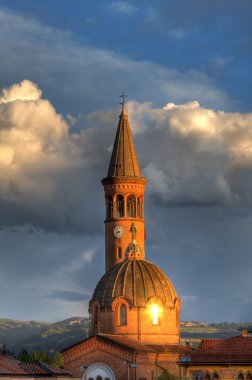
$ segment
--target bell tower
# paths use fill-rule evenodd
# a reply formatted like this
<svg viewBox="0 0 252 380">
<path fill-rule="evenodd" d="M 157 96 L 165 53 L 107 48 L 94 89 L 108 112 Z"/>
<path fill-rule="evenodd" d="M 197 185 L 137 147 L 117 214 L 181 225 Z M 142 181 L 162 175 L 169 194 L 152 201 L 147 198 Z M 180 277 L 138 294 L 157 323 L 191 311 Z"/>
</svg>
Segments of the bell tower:
<svg viewBox="0 0 252 380">
<path fill-rule="evenodd" d="M 107 271 L 116 264 L 124 261 L 127 247 L 133 242 L 133 238 L 137 239 L 138 246 L 141 247 L 141 257 L 145 258 L 145 252 L 144 248 L 145 240 L 144 207 L 144 196 L 145 186 L 148 181 L 142 176 L 132 135 L 124 100 L 125 95 L 123 94 L 122 110 L 120 117 L 107 176 L 102 181 L 105 193 L 106 216 L 105 223 L 105 269 Z"/>
</svg>

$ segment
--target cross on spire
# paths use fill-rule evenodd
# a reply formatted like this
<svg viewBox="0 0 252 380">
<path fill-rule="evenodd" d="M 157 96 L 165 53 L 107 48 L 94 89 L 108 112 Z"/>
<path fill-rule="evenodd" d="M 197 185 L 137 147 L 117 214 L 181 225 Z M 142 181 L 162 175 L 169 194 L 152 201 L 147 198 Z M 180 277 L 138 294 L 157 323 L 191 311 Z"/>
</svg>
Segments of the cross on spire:
<svg viewBox="0 0 252 380">
<path fill-rule="evenodd" d="M 122 95 L 120 95 L 120 98 L 122 98 L 122 102 L 119 103 L 122 105 L 126 104 L 125 103 L 125 99 L 127 96 L 123 90 Z"/>
</svg>

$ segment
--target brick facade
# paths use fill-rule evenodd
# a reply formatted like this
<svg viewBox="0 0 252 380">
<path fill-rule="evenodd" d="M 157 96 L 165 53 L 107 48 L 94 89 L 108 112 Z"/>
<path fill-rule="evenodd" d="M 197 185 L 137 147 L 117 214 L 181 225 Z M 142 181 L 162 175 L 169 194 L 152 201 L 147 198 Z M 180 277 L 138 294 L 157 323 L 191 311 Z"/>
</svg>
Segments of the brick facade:
<svg viewBox="0 0 252 380">
<path fill-rule="evenodd" d="M 180 357 L 182 347 L 179 346 L 180 336 L 180 301 L 172 284 L 163 271 L 154 264 L 145 259 L 145 247 L 144 196 L 146 179 L 142 176 L 124 104 L 123 105 L 107 177 L 101 181 L 104 187 L 106 212 L 105 227 L 105 273 L 97 285 L 89 305 L 90 319 L 90 338 L 63 351 L 65 368 L 73 373 L 75 377 L 83 378 L 83 368 L 89 368 L 104 364 L 112 370 L 116 380 L 152 380 L 166 370 L 178 375 L 180 370 L 176 363 Z M 154 316 L 153 306 L 156 310 L 156 320 Z M 106 376 L 102 379 L 114 380 Z"/>
</svg>

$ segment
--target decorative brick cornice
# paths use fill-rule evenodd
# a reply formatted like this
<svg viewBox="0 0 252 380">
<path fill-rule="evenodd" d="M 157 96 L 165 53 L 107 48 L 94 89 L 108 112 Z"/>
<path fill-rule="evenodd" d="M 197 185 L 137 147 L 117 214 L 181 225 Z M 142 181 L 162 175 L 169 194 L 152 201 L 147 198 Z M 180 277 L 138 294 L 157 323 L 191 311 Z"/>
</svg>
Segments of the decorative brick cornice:
<svg viewBox="0 0 252 380">
<path fill-rule="evenodd" d="M 116 356 L 121 357 L 129 361 L 133 360 L 133 354 L 127 348 L 123 349 L 115 344 L 108 342 L 104 340 L 99 336 L 94 336 L 83 341 L 62 351 L 64 358 L 65 362 L 69 363 L 73 360 L 75 360 L 79 357 L 82 357 L 83 355 L 87 355 L 88 351 L 97 350 L 99 349 Z"/>
</svg>

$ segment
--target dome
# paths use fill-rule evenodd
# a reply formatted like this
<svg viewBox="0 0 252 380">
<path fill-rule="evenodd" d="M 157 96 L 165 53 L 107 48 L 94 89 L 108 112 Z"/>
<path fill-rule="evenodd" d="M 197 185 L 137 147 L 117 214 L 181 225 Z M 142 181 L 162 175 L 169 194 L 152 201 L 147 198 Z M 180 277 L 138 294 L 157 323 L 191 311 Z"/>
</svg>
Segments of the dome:
<svg viewBox="0 0 252 380">
<path fill-rule="evenodd" d="M 177 298 L 178 298 L 175 290 L 171 282 L 162 270 L 161 270 L 154 264 L 146 260 L 138 259 L 127 259 L 122 262 L 114 266 L 107 272 L 106 272 L 97 285 L 92 296 L 92 300 L 99 300 L 102 308 L 110 308 L 114 299 L 118 297 L 124 297 L 129 303 L 130 307 L 144 307 L 151 297 L 157 297 L 161 298 L 165 305 L 173 307 Z"/>
</svg>

